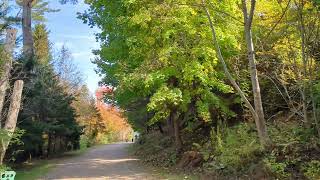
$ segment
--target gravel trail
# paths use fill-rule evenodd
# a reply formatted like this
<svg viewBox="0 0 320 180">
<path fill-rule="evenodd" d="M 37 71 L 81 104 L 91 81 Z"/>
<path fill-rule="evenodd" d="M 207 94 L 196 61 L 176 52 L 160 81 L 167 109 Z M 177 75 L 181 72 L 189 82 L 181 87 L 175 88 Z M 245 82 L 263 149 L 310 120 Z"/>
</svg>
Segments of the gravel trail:
<svg viewBox="0 0 320 180">
<path fill-rule="evenodd" d="M 153 180 L 160 179 L 149 174 L 147 170 L 140 166 L 138 162 L 139 160 L 132 157 L 128 155 L 127 148 L 131 143 L 118 143 L 116 144 L 104 145 L 91 149 L 83 155 L 69 159 L 68 159 L 57 164 L 56 167 L 49 172 L 46 177 L 45 177 L 40 180 L 116 180 L 120 179 L 131 180 Z"/>
</svg>

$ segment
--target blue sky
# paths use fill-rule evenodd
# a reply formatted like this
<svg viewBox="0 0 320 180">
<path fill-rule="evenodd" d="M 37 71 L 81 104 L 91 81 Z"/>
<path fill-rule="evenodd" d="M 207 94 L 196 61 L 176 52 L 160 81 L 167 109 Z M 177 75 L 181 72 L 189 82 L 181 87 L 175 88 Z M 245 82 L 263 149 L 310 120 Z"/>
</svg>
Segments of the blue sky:
<svg viewBox="0 0 320 180">
<path fill-rule="evenodd" d="M 57 0 L 54 1 L 50 1 L 50 7 L 56 9 L 60 9 L 60 11 L 55 13 L 49 13 L 46 15 L 47 19 L 46 25 L 50 31 L 50 41 L 54 43 L 54 47 L 58 49 L 64 44 L 69 48 L 73 56 L 74 62 L 78 67 L 83 74 L 86 83 L 92 93 L 94 93 L 97 88 L 100 77 L 95 73 L 94 69 L 96 68 L 94 64 L 91 63 L 91 61 L 94 57 L 91 50 L 99 48 L 99 43 L 96 42 L 94 34 L 99 30 L 90 28 L 88 25 L 82 23 L 82 21 L 78 19 L 76 13 L 81 12 L 88 8 L 83 2 L 82 0 L 76 5 L 69 4 L 63 5 L 59 4 Z"/>
</svg>

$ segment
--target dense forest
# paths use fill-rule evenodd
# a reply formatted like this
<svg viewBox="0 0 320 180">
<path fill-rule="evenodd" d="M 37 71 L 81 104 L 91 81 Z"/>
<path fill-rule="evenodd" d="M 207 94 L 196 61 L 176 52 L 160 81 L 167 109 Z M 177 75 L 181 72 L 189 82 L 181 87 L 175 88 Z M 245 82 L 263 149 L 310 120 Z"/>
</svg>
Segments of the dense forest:
<svg viewBox="0 0 320 180">
<path fill-rule="evenodd" d="M 95 144 L 104 143 L 128 139 L 133 132 L 122 115 L 119 109 L 112 105 L 107 106 L 99 99 L 98 92 L 110 93 L 107 87 L 101 87 L 97 92 L 97 97 L 91 92 L 85 84 L 83 75 L 76 64 L 68 47 L 64 45 L 57 50 L 50 40 L 50 31 L 46 25 L 46 13 L 59 13 L 59 9 L 51 9 L 48 1 L 36 0 L 23 0 L 19 1 L 5 0 L 0 2 L 0 64 L 1 68 L 0 75 L 0 147 L 0 171 L 7 168 L 4 163 L 14 166 L 37 159 L 44 159 L 54 157 L 70 151 L 91 146 Z M 59 3 L 76 3 L 76 2 L 62 1 Z"/>
<path fill-rule="evenodd" d="M 85 24 L 102 30 L 96 35 L 102 47 L 93 52 L 100 57 L 95 61 L 103 78 L 102 83 L 115 89 L 113 93 L 106 95 L 105 100 L 121 108 L 134 129 L 142 133 L 137 146 L 137 154 L 152 164 L 167 167 L 177 167 L 185 169 L 197 169 L 212 176 L 230 179 L 238 177 L 244 179 L 250 178 L 257 179 L 269 178 L 288 179 L 320 179 L 320 154 L 319 95 L 320 9 L 319 0 L 148 0 L 86 0 L 90 8 L 86 11 L 78 14 Z"/>
</svg>

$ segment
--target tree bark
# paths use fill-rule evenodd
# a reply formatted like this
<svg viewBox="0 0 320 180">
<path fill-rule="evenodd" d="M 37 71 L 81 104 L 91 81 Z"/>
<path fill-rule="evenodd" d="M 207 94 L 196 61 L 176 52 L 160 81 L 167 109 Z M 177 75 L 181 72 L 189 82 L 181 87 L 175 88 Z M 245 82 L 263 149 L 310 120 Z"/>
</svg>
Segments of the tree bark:
<svg viewBox="0 0 320 180">
<path fill-rule="evenodd" d="M 179 119 L 179 115 L 178 115 L 176 110 L 175 109 L 172 113 L 172 118 L 174 130 L 174 134 L 175 142 L 176 150 L 179 154 L 181 152 L 183 144 L 182 141 L 180 133 L 180 126 Z"/>
<path fill-rule="evenodd" d="M 23 87 L 24 82 L 21 80 L 17 80 L 14 84 L 13 92 L 11 98 L 9 109 L 6 122 L 3 129 L 7 132 L 8 132 L 9 138 L 10 139 L 3 140 L 2 138 L 2 146 L 0 160 L 1 165 L 3 161 L 3 159 L 9 144 L 12 136 L 15 130 L 17 122 L 18 114 L 20 110 L 21 100 L 22 93 Z"/>
<path fill-rule="evenodd" d="M 32 4 L 34 0 L 23 0 L 23 14 L 22 21 L 23 39 L 23 56 L 28 60 L 32 59 L 34 54 L 34 46 L 32 30 L 31 24 L 32 22 L 31 14 L 32 10 Z"/>
<path fill-rule="evenodd" d="M 174 137 L 174 126 L 172 118 L 172 115 L 170 115 L 167 120 L 168 131 L 168 135 L 172 137 Z"/>
<path fill-rule="evenodd" d="M 0 80 L 0 129 L 2 126 L 2 120 L 4 119 L 2 116 L 2 112 L 4 105 L 5 98 L 6 96 L 6 92 L 8 87 L 10 75 L 10 70 L 11 72 L 13 58 L 12 57 L 13 50 L 15 46 L 15 43 L 17 31 L 16 29 L 7 29 L 6 40 L 4 49 L 4 53 L 3 53 L 5 58 L 4 69 L 4 71 Z"/>
<path fill-rule="evenodd" d="M 304 79 L 307 79 L 307 71 L 308 57 L 306 45 L 306 32 L 303 14 L 304 4 L 302 1 L 298 6 L 298 14 L 299 18 L 298 19 L 299 23 L 299 27 L 301 42 L 301 51 L 303 66 L 303 78 L 301 78 L 301 86 L 302 86 L 300 91 L 302 99 L 303 105 L 303 113 L 304 123 L 308 126 L 306 127 L 311 127 L 311 123 L 308 117 L 308 112 L 307 85 Z"/>
<path fill-rule="evenodd" d="M 48 136 L 48 140 L 47 149 L 47 156 L 48 158 L 51 152 L 51 135 L 49 132 Z"/>
<path fill-rule="evenodd" d="M 3 161 L 5 156 L 6 148 L 5 147 L 5 143 L 4 139 L 1 139 L 0 145 L 1 145 L 0 149 L 1 147 L 0 152 L 0 165 L 3 165 Z"/>
<path fill-rule="evenodd" d="M 162 124 L 160 122 L 158 125 L 158 128 L 161 134 L 164 134 L 163 127 L 162 129 Z"/>
<path fill-rule="evenodd" d="M 266 125 L 262 123 L 262 129 L 261 126 L 260 119 L 257 112 L 256 111 L 251 104 L 247 98 L 244 93 L 234 79 L 229 71 L 229 70 L 223 57 L 221 51 L 221 49 L 218 42 L 214 25 L 209 12 L 206 5 L 205 0 L 201 0 L 206 13 L 209 23 L 210 28 L 212 32 L 212 39 L 217 55 L 218 59 L 220 62 L 227 77 L 231 83 L 234 88 L 238 93 L 251 113 L 256 124 L 261 145 L 266 146 L 270 143 L 270 140 L 267 134 L 265 126 Z M 261 132 L 264 128 L 265 132 Z"/>
<path fill-rule="evenodd" d="M 248 11 L 246 3 L 246 0 L 242 0 L 242 9 L 244 17 L 244 24 L 245 38 L 247 46 L 248 57 L 249 65 L 250 76 L 251 76 L 252 89 L 254 100 L 255 111 L 256 111 L 258 118 L 255 120 L 258 132 L 258 134 L 262 142 L 262 143 L 266 143 L 269 141 L 269 137 L 267 131 L 266 125 L 263 108 L 259 82 L 258 73 L 256 66 L 256 62 L 255 53 L 252 35 L 252 25 L 256 2 L 255 0 L 251 0 L 250 14 Z"/>
</svg>

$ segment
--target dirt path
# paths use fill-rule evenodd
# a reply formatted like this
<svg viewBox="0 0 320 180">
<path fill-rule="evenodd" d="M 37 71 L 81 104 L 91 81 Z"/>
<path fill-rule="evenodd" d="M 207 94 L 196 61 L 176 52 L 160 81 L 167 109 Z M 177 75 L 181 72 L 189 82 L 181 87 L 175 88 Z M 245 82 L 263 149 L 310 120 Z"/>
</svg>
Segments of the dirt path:
<svg viewBox="0 0 320 180">
<path fill-rule="evenodd" d="M 125 143 L 114 144 L 101 146 L 90 150 L 86 153 L 78 157 L 72 158 L 58 164 L 57 164 L 56 168 L 52 169 L 46 177 L 41 179 L 50 180 L 54 179 L 59 180 L 114 180 L 120 179 L 133 180 L 151 180 L 160 179 L 154 177 L 147 172 L 147 170 L 138 165 L 138 159 L 135 159 L 129 156 L 127 152 L 127 147 L 131 144 Z"/>
</svg>

